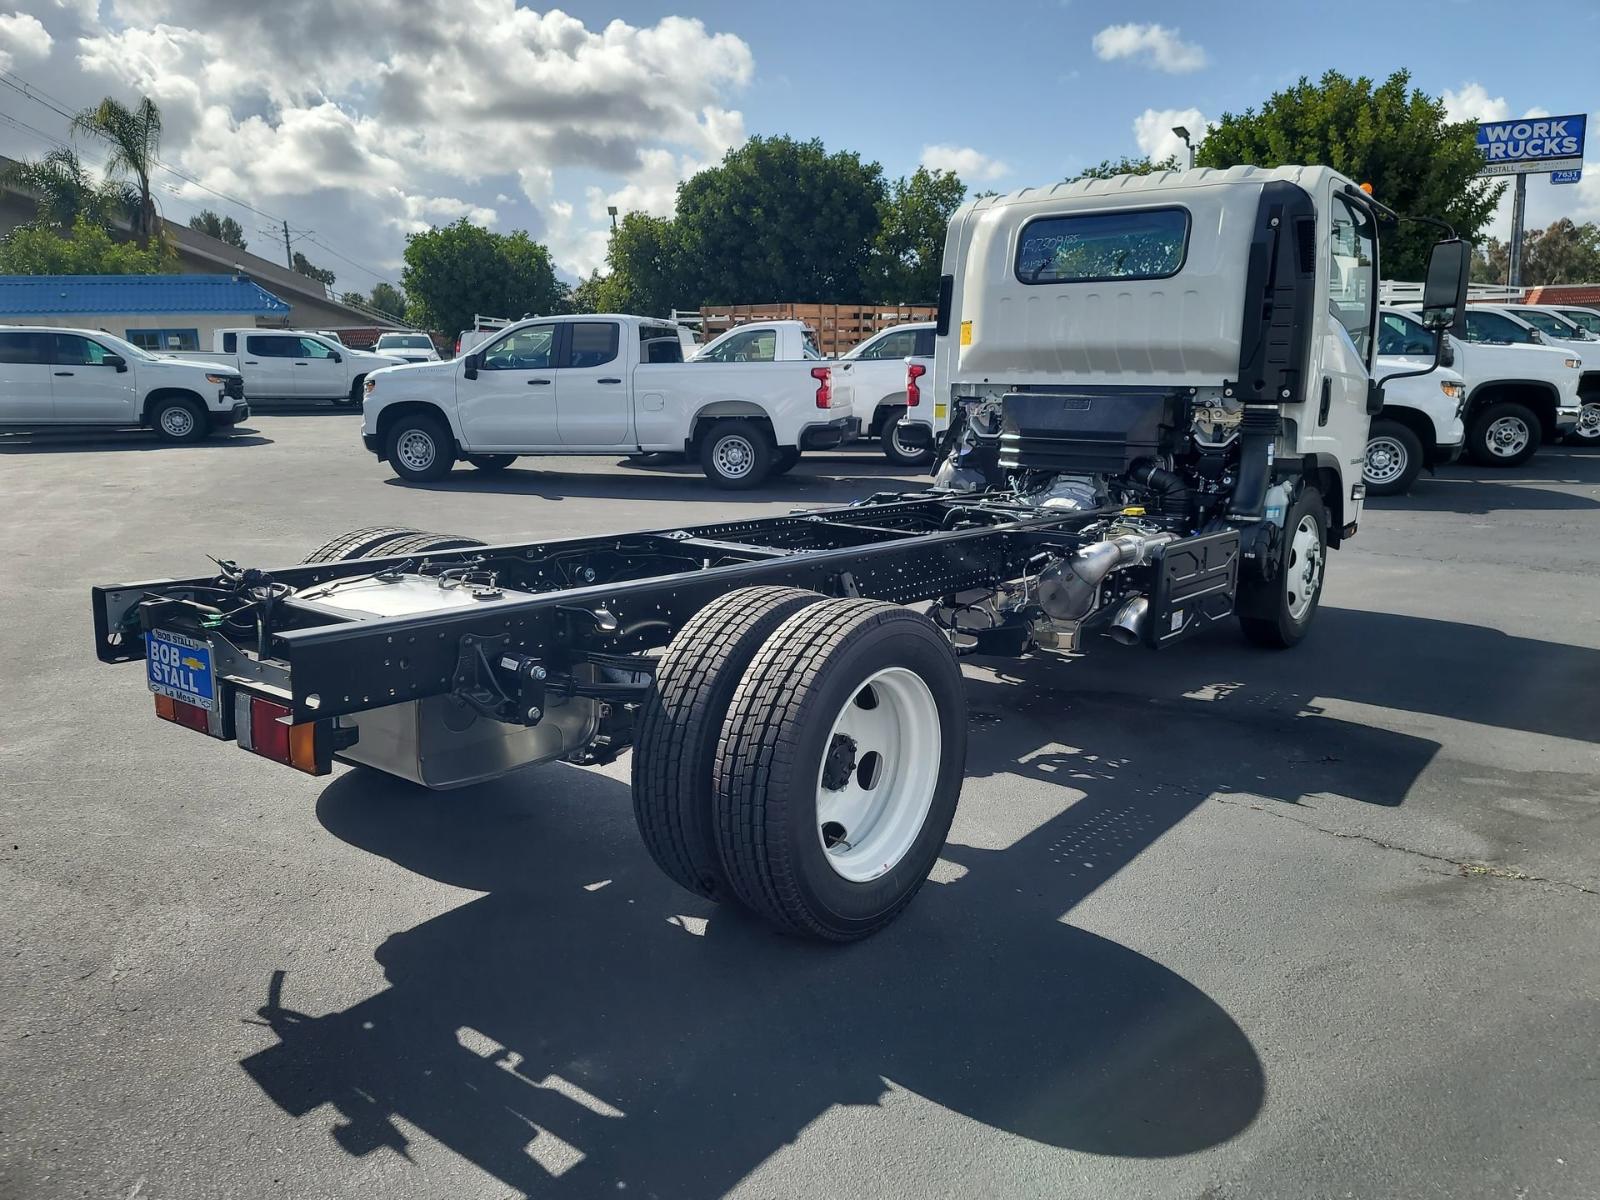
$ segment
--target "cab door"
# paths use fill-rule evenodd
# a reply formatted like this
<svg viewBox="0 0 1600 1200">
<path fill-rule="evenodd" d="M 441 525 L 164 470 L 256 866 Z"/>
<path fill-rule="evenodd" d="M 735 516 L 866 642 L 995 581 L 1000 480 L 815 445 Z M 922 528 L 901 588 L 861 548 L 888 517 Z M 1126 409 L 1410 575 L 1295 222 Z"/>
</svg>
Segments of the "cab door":
<svg viewBox="0 0 1600 1200">
<path fill-rule="evenodd" d="M 1361 481 L 1371 417 L 1367 410 L 1376 329 L 1377 259 L 1374 219 L 1365 209 L 1336 194 L 1331 197 L 1328 245 L 1328 320 L 1323 326 L 1320 387 L 1309 399 L 1304 447 L 1324 452 L 1340 461 L 1345 494 L 1343 499 L 1345 522 L 1353 522 L 1360 508 L 1350 489 Z"/>
<path fill-rule="evenodd" d="M 292 382 L 295 389 L 294 395 L 305 398 L 342 399 L 349 390 L 340 353 L 321 339 L 301 335 L 296 339 L 299 349 L 293 360 Z"/>
<path fill-rule="evenodd" d="M 53 347 L 51 370 L 53 421 L 65 424 L 129 424 L 137 422 L 139 414 L 135 371 L 125 362 L 122 371 L 104 361 L 109 357 L 122 357 L 92 338 L 77 334 L 49 334 Z"/>
<path fill-rule="evenodd" d="M 265 397 L 281 398 L 295 396 L 294 363 L 300 349 L 298 336 L 284 333 L 254 333 L 244 336 L 244 351 L 239 358 L 247 396 L 252 398 Z"/>
<path fill-rule="evenodd" d="M 577 448 L 620 448 L 631 444 L 631 419 L 627 365 L 621 345 L 621 327 L 616 321 L 568 321 L 558 370 L 557 421 L 562 446 Z"/>
<path fill-rule="evenodd" d="M 484 346 L 475 356 L 478 360 L 476 378 L 459 377 L 457 385 L 457 411 L 466 448 L 474 452 L 511 451 L 532 453 L 561 446 L 558 423 L 556 358 L 558 323 L 549 322 L 519 327 Z"/>
<path fill-rule="evenodd" d="M 41 424 L 50 422 L 53 416 L 50 335 L 31 331 L 0 332 L 0 424 Z"/>
</svg>

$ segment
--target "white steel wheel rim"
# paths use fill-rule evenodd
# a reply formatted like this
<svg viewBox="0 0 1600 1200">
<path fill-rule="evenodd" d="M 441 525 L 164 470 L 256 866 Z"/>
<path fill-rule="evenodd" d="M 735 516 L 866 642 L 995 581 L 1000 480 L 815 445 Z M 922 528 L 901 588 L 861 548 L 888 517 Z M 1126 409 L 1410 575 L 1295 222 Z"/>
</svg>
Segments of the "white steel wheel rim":
<svg viewBox="0 0 1600 1200">
<path fill-rule="evenodd" d="M 1302 516 L 1291 539 L 1289 561 L 1285 570 L 1285 580 L 1287 604 L 1290 616 L 1296 621 L 1302 620 L 1311 607 L 1320 589 L 1323 566 L 1323 550 L 1317 524 L 1313 516 L 1307 514 Z"/>
<path fill-rule="evenodd" d="M 171 436 L 180 437 L 188 435 L 195 428 L 195 419 L 193 413 L 183 406 L 173 406 L 164 410 L 160 418 L 162 429 Z"/>
<path fill-rule="evenodd" d="M 1503 416 L 1490 424 L 1486 436 L 1487 443 L 1491 453 L 1500 457 L 1510 457 L 1519 453 L 1528 445 L 1531 434 L 1525 422 L 1520 417 L 1510 416 Z"/>
<path fill-rule="evenodd" d="M 891 441 L 897 453 L 906 457 L 916 457 L 919 452 L 918 448 L 907 444 L 903 439 L 903 431 L 897 423 L 891 429 Z"/>
<path fill-rule="evenodd" d="M 1369 485 L 1383 485 L 1400 478 L 1408 465 L 1408 454 L 1404 445 L 1398 439 L 1385 435 L 1369 439 L 1365 465 L 1365 475 Z"/>
<path fill-rule="evenodd" d="M 924 827 L 933 802 L 940 769 L 942 739 L 938 707 L 925 680 L 907 668 L 891 667 L 878 671 L 856 688 L 833 723 L 818 772 L 816 814 L 817 835 L 832 871 L 855 884 L 871 882 L 892 870 L 908 854 Z"/>
<path fill-rule="evenodd" d="M 1576 432 L 1579 437 L 1586 440 L 1600 439 L 1600 402 L 1590 402 L 1584 404 L 1581 409 Z"/>
<path fill-rule="evenodd" d="M 397 440 L 396 453 L 406 467 L 416 471 L 426 470 L 433 465 L 437 452 L 433 438 L 425 431 L 412 429 L 407 431 Z"/>
<path fill-rule="evenodd" d="M 719 438 L 713 449 L 713 458 L 719 473 L 730 479 L 742 478 L 753 470 L 755 462 L 755 446 L 745 435 L 732 434 Z"/>
</svg>

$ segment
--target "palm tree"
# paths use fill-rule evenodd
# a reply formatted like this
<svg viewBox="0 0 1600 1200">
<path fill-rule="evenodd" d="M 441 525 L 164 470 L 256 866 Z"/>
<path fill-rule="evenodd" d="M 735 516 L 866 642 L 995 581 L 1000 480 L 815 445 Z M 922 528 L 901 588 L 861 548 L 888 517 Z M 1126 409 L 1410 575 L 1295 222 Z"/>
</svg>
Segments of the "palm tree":
<svg viewBox="0 0 1600 1200">
<path fill-rule="evenodd" d="M 96 181 L 71 149 L 58 149 L 46 154 L 41 160 L 16 162 L 5 173 L 5 181 L 33 193 L 39 218 L 62 230 L 71 230 L 80 216 L 96 224 L 103 224 L 110 212 L 121 213 L 121 207 L 108 188 Z"/>
<path fill-rule="evenodd" d="M 142 244 L 164 240 L 162 222 L 151 193 L 150 176 L 155 166 L 162 129 L 160 110 L 148 97 L 143 97 L 136 108 L 131 109 L 116 98 L 107 97 L 97 105 L 80 111 L 72 120 L 73 131 L 87 133 L 107 141 L 111 149 L 106 165 L 108 175 L 133 177 L 127 193 L 131 201 L 137 199 L 132 214 L 132 229 Z"/>
</svg>

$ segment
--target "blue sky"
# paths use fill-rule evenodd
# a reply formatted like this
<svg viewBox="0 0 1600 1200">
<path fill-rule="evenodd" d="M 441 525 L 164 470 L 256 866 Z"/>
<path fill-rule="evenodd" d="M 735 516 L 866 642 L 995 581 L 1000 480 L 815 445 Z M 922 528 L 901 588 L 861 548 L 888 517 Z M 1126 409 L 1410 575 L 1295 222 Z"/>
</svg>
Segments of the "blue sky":
<svg viewBox="0 0 1600 1200">
<path fill-rule="evenodd" d="M 1175 120 L 1199 132 L 1207 121 L 1258 103 L 1298 78 L 1332 69 L 1381 79 L 1400 67 L 1466 119 L 1580 112 L 1595 103 L 1600 0 L 1541 7 L 1519 23 L 1514 6 L 1482 0 L 1437 0 L 1431 4 L 1241 0 L 1210 7 L 1164 0 L 1111 4 L 1085 0 L 780 2 L 776 0 L 572 1 L 561 10 L 533 10 L 508 0 L 83 0 L 0 0 L 0 153 L 31 157 L 71 140 L 66 114 L 105 95 L 154 97 L 166 118 L 158 196 L 167 215 L 179 221 L 208 206 L 242 221 L 254 250 L 275 255 L 273 227 L 287 219 L 297 248 L 339 273 L 340 290 L 397 278 L 405 234 L 464 216 L 502 231 L 522 227 L 546 241 L 569 279 L 603 261 L 609 206 L 670 213 L 676 183 L 752 133 L 820 137 L 829 149 L 854 149 L 895 177 L 926 164 L 958 167 L 970 186 L 1003 189 L 1058 180 L 1106 157 L 1169 149 Z M 1561 215 L 1600 221 L 1600 133 L 1582 185 L 1556 188 L 1539 176 L 1529 186 L 1529 225 Z M 96 166 L 104 149 L 77 139 L 85 160 Z"/>
</svg>

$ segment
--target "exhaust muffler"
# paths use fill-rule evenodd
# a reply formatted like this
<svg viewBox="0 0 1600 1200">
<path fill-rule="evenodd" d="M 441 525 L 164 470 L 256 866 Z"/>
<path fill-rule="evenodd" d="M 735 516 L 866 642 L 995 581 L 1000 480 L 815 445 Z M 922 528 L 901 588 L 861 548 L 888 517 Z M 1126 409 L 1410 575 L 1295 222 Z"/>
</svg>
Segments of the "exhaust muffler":
<svg viewBox="0 0 1600 1200">
<path fill-rule="evenodd" d="M 1141 595 L 1130 598 L 1117 611 L 1108 632 L 1115 641 L 1123 645 L 1137 645 L 1143 640 L 1144 627 L 1148 618 L 1149 604 L 1147 597 Z"/>
</svg>

